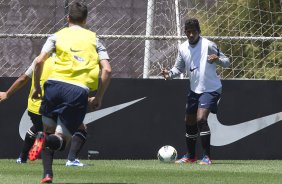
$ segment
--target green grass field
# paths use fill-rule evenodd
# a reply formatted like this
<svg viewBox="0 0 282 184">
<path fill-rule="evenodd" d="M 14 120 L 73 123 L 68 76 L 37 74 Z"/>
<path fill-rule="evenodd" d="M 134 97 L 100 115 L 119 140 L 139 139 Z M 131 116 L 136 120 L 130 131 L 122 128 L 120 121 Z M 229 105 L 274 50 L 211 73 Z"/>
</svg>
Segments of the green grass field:
<svg viewBox="0 0 282 184">
<path fill-rule="evenodd" d="M 225 184 L 262 184 L 260 183 L 271 184 L 282 184 L 282 160 L 273 160 L 269 161 L 263 160 L 255 161 L 229 160 L 223 161 L 219 160 L 215 160 L 211 166 L 204 166 L 196 164 L 187 164 L 181 165 L 160 163 L 158 160 L 81 160 L 83 163 L 92 164 L 85 167 L 65 167 L 65 160 L 55 160 L 53 165 L 54 173 L 54 178 L 53 183 L 68 184 L 93 184 L 97 183 L 112 184 L 142 183 L 150 184 L 148 183 L 164 184 L 169 183 L 174 184 L 178 183 L 205 184 L 216 184 L 220 183 Z M 0 184 L 39 184 L 42 176 L 42 169 L 41 160 L 40 160 L 26 164 L 16 164 L 14 160 L 0 160 Z"/>
</svg>

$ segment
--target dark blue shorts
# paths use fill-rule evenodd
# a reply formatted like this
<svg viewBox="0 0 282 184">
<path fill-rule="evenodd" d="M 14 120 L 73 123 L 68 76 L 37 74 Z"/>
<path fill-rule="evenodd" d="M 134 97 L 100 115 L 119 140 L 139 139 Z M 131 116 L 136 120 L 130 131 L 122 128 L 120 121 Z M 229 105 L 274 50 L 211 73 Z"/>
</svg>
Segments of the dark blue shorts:
<svg viewBox="0 0 282 184">
<path fill-rule="evenodd" d="M 218 101 L 220 98 L 220 94 L 217 92 L 206 92 L 199 94 L 196 93 L 192 91 L 190 91 L 187 96 L 186 111 L 187 114 L 193 114 L 197 113 L 198 108 L 203 108 L 208 109 L 213 113 L 217 113 L 217 105 Z"/>
<path fill-rule="evenodd" d="M 61 121 L 69 131 L 72 135 L 82 123 L 86 113 L 88 102 L 88 91 L 81 87 L 63 82 L 57 81 L 47 80 L 44 85 L 44 94 L 42 102 L 40 109 L 40 113 L 45 116 L 54 119 L 56 122 L 59 117 Z"/>
</svg>

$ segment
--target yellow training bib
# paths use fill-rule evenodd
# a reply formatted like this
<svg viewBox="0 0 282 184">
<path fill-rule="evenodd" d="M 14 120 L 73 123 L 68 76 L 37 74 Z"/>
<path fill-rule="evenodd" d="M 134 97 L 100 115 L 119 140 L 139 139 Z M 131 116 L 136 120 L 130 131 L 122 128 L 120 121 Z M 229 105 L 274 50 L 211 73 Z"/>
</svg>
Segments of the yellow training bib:
<svg viewBox="0 0 282 184">
<path fill-rule="evenodd" d="M 57 60 L 57 58 L 55 57 L 50 57 L 45 61 L 41 76 L 40 80 L 40 84 L 42 91 L 42 95 L 44 94 L 43 85 L 45 82 L 49 77 L 52 72 L 53 68 L 54 65 Z M 32 77 L 32 80 L 31 87 L 28 99 L 28 111 L 29 111 L 36 114 L 40 115 L 39 110 L 39 109 L 41 105 L 41 99 L 31 99 L 31 95 L 32 95 L 34 88 L 34 84 L 33 86 L 34 81 L 34 77 Z"/>
<path fill-rule="evenodd" d="M 54 67 L 54 70 L 49 79 L 54 79 L 65 82 L 86 87 L 92 91 L 97 89 L 98 85 L 99 65 L 99 58 L 96 49 L 96 33 L 95 33 L 83 28 L 77 28 L 70 27 L 62 29 L 55 34 L 56 38 L 56 56 L 59 58 Z"/>
</svg>

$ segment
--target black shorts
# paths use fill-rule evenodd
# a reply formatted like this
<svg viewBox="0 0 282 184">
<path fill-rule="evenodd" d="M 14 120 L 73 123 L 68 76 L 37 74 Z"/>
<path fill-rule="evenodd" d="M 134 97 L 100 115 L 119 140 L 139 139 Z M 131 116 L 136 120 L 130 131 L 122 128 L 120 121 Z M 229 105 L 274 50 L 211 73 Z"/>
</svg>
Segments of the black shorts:
<svg viewBox="0 0 282 184">
<path fill-rule="evenodd" d="M 44 83 L 44 94 L 42 102 L 40 109 L 40 113 L 45 116 L 54 119 L 56 122 L 59 117 L 62 123 L 68 130 L 72 134 L 77 131 L 78 128 L 82 123 L 86 113 L 88 102 L 88 91 L 81 87 L 67 83 L 62 82 L 58 81 L 49 80 Z"/>
</svg>

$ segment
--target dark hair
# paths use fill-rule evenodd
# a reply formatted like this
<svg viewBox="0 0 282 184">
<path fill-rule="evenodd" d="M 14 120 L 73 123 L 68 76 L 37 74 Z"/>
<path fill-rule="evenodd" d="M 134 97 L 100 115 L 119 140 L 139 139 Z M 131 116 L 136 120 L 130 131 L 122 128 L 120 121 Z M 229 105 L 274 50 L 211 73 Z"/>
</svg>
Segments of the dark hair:
<svg viewBox="0 0 282 184">
<path fill-rule="evenodd" d="M 76 1 L 77 2 L 73 2 L 69 7 L 69 18 L 70 22 L 75 23 L 81 23 L 86 20 L 88 12 L 87 7 L 85 4 L 81 3 Z"/>
<path fill-rule="evenodd" d="M 186 20 L 185 23 L 185 31 L 189 28 L 195 28 L 198 32 L 199 30 L 199 34 L 201 31 L 198 19 L 194 18 L 190 18 Z"/>
</svg>

